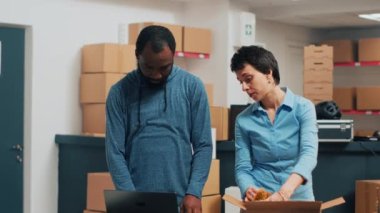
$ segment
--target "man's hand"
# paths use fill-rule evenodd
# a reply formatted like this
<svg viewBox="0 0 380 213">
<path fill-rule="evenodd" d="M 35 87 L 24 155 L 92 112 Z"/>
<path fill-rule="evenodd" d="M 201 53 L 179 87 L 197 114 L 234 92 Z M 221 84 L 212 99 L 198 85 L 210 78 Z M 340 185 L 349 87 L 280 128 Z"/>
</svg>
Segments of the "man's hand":
<svg viewBox="0 0 380 213">
<path fill-rule="evenodd" d="M 201 199 L 198 198 L 193 195 L 192 195 L 189 194 L 184 197 L 181 207 L 181 213 L 202 213 L 201 203 Z"/>
</svg>

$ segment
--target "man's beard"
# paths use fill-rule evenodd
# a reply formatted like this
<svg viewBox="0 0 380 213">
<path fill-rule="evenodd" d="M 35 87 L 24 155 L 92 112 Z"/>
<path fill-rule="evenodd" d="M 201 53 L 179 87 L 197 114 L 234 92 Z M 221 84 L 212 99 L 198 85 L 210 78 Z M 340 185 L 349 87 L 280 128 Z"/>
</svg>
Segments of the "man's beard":
<svg viewBox="0 0 380 213">
<path fill-rule="evenodd" d="M 139 66 L 138 65 L 138 70 L 140 73 L 142 77 L 147 84 L 150 88 L 157 88 L 162 86 L 166 84 L 168 77 L 170 75 L 171 71 L 170 71 L 169 75 L 165 76 L 162 77 L 164 78 L 158 79 L 160 80 L 150 78 L 144 75 Z"/>
</svg>

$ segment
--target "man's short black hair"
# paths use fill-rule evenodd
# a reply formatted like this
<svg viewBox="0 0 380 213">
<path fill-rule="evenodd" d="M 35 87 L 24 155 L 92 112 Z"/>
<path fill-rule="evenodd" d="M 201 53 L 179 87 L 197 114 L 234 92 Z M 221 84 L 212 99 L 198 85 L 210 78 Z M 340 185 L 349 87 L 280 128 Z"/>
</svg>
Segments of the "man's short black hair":
<svg viewBox="0 0 380 213">
<path fill-rule="evenodd" d="M 140 55 L 147 44 L 148 43 L 150 43 L 153 51 L 156 53 L 158 53 L 162 51 L 165 45 L 168 45 L 173 54 L 175 53 L 176 43 L 173 35 L 170 31 L 170 30 L 165 27 L 156 25 L 152 25 L 145 27 L 140 33 L 137 39 L 136 44 L 136 48 L 135 53 L 136 57 Z"/>
<path fill-rule="evenodd" d="M 277 61 L 271 52 L 261 47 L 251 45 L 253 46 L 243 46 L 232 56 L 230 68 L 234 72 L 241 70 L 248 64 L 260 72 L 264 74 L 269 74 L 272 69 L 272 75 L 277 86 L 280 82 L 280 77 L 278 65 Z"/>
</svg>

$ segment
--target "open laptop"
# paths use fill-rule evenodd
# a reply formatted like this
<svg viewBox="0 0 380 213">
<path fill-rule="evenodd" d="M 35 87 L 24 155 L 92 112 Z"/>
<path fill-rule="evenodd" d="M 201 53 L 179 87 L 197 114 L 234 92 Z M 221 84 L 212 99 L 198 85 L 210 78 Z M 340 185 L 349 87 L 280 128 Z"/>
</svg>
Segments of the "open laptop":
<svg viewBox="0 0 380 213">
<path fill-rule="evenodd" d="M 105 190 L 104 193 L 105 197 L 106 207 L 107 213 L 148 213 L 157 212 L 174 213 L 178 213 L 178 207 L 175 193 L 148 192 L 136 192 L 112 190 Z"/>
</svg>

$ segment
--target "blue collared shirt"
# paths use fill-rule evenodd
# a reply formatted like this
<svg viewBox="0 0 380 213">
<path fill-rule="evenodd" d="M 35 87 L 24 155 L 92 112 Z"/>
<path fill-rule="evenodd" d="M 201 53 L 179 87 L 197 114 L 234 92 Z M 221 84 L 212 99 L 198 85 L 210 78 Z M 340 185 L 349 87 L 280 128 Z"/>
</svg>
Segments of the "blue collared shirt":
<svg viewBox="0 0 380 213">
<path fill-rule="evenodd" d="M 306 181 L 296 189 L 291 198 L 293 200 L 314 200 L 312 185 L 312 172 L 315 167 L 317 162 L 318 144 L 318 133 L 315 108 L 314 104 L 309 100 L 294 94 L 290 89 L 286 88 L 284 101 L 277 110 L 273 124 L 272 124 L 265 109 L 262 108 L 258 102 L 254 103 L 237 116 L 235 127 L 235 146 L 236 150 L 235 169 L 235 175 L 236 181 L 244 198 L 246 190 L 250 187 L 263 188 L 272 192 L 278 191 L 288 178 L 291 173 L 296 173 L 302 176 Z"/>
</svg>

